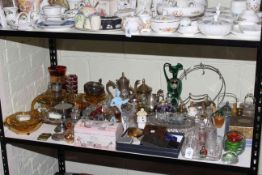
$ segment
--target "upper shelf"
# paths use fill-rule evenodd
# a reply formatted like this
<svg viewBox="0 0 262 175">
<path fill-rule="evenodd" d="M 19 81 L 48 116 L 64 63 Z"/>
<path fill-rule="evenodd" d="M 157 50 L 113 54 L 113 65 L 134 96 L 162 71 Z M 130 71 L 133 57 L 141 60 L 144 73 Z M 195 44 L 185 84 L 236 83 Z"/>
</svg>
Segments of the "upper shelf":
<svg viewBox="0 0 262 175">
<path fill-rule="evenodd" d="M 140 42 L 162 43 L 179 44 L 203 45 L 224 46 L 245 47 L 256 48 L 260 47 L 260 43 L 261 37 L 248 37 L 244 35 L 238 36 L 240 35 L 231 34 L 224 37 L 212 37 L 206 36 L 202 34 L 197 34 L 193 36 L 187 36 L 177 33 L 165 35 L 165 34 L 148 33 L 135 35 L 131 37 L 126 37 L 123 31 L 100 31 L 96 32 L 90 31 L 83 31 L 77 30 L 72 28 L 72 29 L 64 31 L 49 31 L 37 29 L 38 30 L 26 31 L 11 30 L 5 29 L 0 29 L 0 36 L 8 36 L 31 37 L 51 38 L 60 39 L 73 39 L 100 40 L 117 41 Z"/>
</svg>

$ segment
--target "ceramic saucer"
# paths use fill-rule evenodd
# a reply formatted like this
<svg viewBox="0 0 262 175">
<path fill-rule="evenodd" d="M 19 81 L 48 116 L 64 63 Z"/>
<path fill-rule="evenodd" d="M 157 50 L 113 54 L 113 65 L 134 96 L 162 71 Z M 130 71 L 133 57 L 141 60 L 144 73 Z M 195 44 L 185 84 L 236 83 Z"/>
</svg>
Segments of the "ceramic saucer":
<svg viewBox="0 0 262 175">
<path fill-rule="evenodd" d="M 49 31 L 55 30 L 57 31 L 70 29 L 70 28 L 74 26 L 74 21 L 68 20 L 61 20 L 59 21 L 43 21 L 38 23 L 37 26 L 39 28 L 45 30 L 51 30 Z"/>
</svg>

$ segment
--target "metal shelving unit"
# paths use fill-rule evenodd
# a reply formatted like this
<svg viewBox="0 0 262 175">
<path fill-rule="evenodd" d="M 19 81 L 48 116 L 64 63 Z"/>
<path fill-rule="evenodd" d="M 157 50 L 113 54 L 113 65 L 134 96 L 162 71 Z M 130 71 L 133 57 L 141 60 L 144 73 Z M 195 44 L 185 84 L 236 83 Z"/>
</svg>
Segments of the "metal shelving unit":
<svg viewBox="0 0 262 175">
<path fill-rule="evenodd" d="M 1 103 L 0 106 L 0 134 L 2 154 L 3 166 L 5 175 L 9 174 L 7 159 L 6 144 L 14 144 L 19 143 L 37 146 L 50 147 L 57 150 L 58 163 L 59 167 L 59 174 L 63 174 L 66 170 L 65 165 L 65 157 L 64 150 L 91 153 L 89 154 L 106 155 L 114 157 L 124 157 L 128 159 L 173 163 L 177 165 L 201 167 L 214 170 L 223 170 L 229 173 L 238 173 L 254 175 L 258 175 L 258 168 L 260 147 L 261 131 L 262 105 L 262 47 L 261 43 L 262 37 L 259 41 L 236 39 L 221 39 L 201 37 L 197 38 L 191 37 L 182 37 L 172 36 L 172 37 L 148 35 L 136 35 L 129 38 L 122 34 L 115 34 L 87 33 L 54 32 L 34 31 L 22 31 L 0 30 L 0 35 L 3 36 L 36 37 L 45 38 L 49 38 L 50 62 L 51 65 L 57 65 L 57 60 L 56 39 L 70 39 L 93 40 L 119 41 L 124 42 L 142 42 L 159 43 L 176 44 L 199 45 L 226 46 L 249 48 L 255 48 L 257 52 L 256 67 L 255 90 L 254 92 L 256 100 L 256 105 L 253 134 L 253 142 L 252 146 L 250 168 L 240 167 L 229 165 L 212 164 L 205 162 L 191 161 L 155 156 L 142 155 L 118 151 L 109 151 L 85 148 L 71 146 L 69 145 L 65 145 L 35 141 L 30 140 L 6 137 L 3 126 L 3 118 L 1 110 Z"/>
</svg>

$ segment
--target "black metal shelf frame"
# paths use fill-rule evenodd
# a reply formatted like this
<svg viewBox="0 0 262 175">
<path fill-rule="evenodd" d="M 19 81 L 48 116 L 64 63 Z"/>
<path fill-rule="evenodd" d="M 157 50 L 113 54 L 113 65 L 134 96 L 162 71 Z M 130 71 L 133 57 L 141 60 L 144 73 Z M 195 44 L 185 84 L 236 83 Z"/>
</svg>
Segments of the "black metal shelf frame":
<svg viewBox="0 0 262 175">
<path fill-rule="evenodd" d="M 258 167 L 259 161 L 261 129 L 262 107 L 262 50 L 261 42 L 254 41 L 232 40 L 215 39 L 193 38 L 167 37 L 141 36 L 133 36 L 130 38 L 120 35 L 93 34 L 77 33 L 64 33 L 23 31 L 14 31 L 2 30 L 0 33 L 1 36 L 8 36 L 31 37 L 49 38 L 50 66 L 58 65 L 57 58 L 56 39 L 74 39 L 97 40 L 132 42 L 147 42 L 158 43 L 179 44 L 202 45 L 223 46 L 227 46 L 252 48 L 256 48 L 257 52 L 256 69 L 255 90 L 254 94 L 256 99 L 256 105 L 253 134 L 253 140 L 251 157 L 250 168 L 244 168 L 227 165 L 219 165 L 200 162 L 194 162 L 194 165 L 219 169 L 220 168 L 230 171 L 237 172 L 245 172 L 245 174 L 256 175 L 258 174 Z M 0 103 L 0 133 L 2 156 L 4 172 L 5 175 L 9 175 L 9 172 L 7 159 L 6 144 L 8 143 L 12 144 L 19 143 L 42 146 L 47 147 L 51 147 L 57 150 L 57 154 L 59 169 L 59 173 L 64 173 L 66 169 L 65 164 L 65 157 L 64 152 L 65 150 L 86 152 L 94 154 L 103 154 L 114 156 L 145 160 L 152 160 L 152 158 L 156 161 L 173 162 L 185 165 L 192 165 L 192 162 L 188 161 L 170 159 L 166 158 L 152 157 L 120 152 L 114 152 L 99 150 L 89 149 L 56 144 L 52 144 L 19 139 L 7 138 L 5 136 L 3 128 L 3 118 Z"/>
<path fill-rule="evenodd" d="M 24 31 L 4 30 L 0 30 L 0 36 L 6 36 L 29 37 L 47 38 L 58 39 L 68 39 L 91 40 L 95 40 L 112 41 L 135 42 L 142 42 L 159 43 L 163 43 L 193 45 L 202 45 L 225 46 L 242 47 L 251 48 L 256 48 L 260 46 L 260 41 L 237 40 L 229 39 L 204 38 L 184 37 L 163 37 L 147 35 L 135 35 L 131 37 L 127 37 L 124 35 L 101 34 L 99 33 L 80 33 L 58 32 L 53 32 L 31 31 Z"/>
</svg>

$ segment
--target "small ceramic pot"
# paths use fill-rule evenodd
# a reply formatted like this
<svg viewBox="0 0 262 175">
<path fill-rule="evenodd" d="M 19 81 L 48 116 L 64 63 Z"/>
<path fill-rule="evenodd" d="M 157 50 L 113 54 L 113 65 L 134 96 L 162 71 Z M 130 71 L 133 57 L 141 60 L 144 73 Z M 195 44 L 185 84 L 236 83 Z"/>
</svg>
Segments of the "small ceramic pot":
<svg viewBox="0 0 262 175">
<path fill-rule="evenodd" d="M 179 19 L 171 16 L 159 16 L 151 20 L 151 27 L 154 32 L 160 33 L 164 33 L 168 34 L 172 33 L 176 31 L 179 25 L 180 21 Z"/>
</svg>

